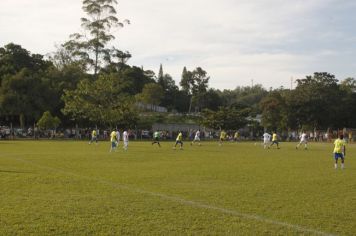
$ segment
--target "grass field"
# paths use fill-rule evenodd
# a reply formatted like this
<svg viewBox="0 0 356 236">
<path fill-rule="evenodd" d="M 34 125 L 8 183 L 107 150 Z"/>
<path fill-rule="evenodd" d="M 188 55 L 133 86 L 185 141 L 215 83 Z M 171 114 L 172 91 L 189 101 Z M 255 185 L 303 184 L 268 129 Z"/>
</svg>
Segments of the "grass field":
<svg viewBox="0 0 356 236">
<path fill-rule="evenodd" d="M 202 147 L 186 145 L 184 150 L 172 150 L 172 143 L 162 143 L 163 147 L 152 146 L 147 142 L 131 142 L 127 153 L 120 149 L 117 153 L 109 153 L 109 142 L 102 142 L 97 145 L 89 145 L 85 142 L 9 141 L 1 141 L 0 146 L 0 235 L 214 235 L 356 235 L 356 146 L 349 144 L 345 170 L 333 169 L 332 144 L 310 144 L 310 150 L 295 150 L 295 143 L 282 143 L 280 151 L 276 149 L 264 150 L 259 144 L 249 143 L 227 143 L 221 147 L 214 143 L 203 143 Z"/>
</svg>

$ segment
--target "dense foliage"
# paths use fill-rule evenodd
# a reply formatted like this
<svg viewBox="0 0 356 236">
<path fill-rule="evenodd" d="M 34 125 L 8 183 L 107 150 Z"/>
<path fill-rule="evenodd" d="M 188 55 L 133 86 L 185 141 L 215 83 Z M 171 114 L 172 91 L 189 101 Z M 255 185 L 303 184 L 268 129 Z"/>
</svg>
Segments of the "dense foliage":
<svg viewBox="0 0 356 236">
<path fill-rule="evenodd" d="M 77 124 L 107 126 L 136 126 L 141 127 L 156 121 L 161 122 L 172 120 L 168 115 L 153 116 L 142 114 L 142 109 L 138 109 L 138 103 L 150 106 L 163 106 L 172 114 L 194 114 L 196 121 L 213 128 L 232 129 L 241 127 L 250 122 L 256 122 L 256 117 L 262 117 L 261 125 L 269 129 L 279 130 L 307 128 L 316 129 L 356 127 L 356 79 L 350 78 L 340 81 L 333 75 L 328 73 L 314 73 L 298 80 L 295 90 L 280 88 L 267 90 L 260 85 L 249 87 L 239 87 L 222 91 L 209 87 L 210 78 L 207 71 L 199 67 L 190 71 L 184 66 L 179 86 L 169 74 L 165 73 L 161 64 L 157 75 L 152 71 L 126 64 L 132 55 L 128 52 L 123 52 L 109 45 L 115 39 L 111 32 L 113 28 L 122 26 L 130 21 L 120 21 L 117 16 L 116 0 L 83 0 L 83 9 L 87 16 L 81 19 L 83 29 L 87 34 L 73 34 L 68 41 L 62 44 L 57 51 L 47 58 L 38 54 L 33 54 L 19 45 L 11 43 L 0 48 L 0 120 L 2 124 L 10 124 L 23 127 L 36 124 L 44 113 L 52 114 L 60 120 L 62 127 Z"/>
</svg>

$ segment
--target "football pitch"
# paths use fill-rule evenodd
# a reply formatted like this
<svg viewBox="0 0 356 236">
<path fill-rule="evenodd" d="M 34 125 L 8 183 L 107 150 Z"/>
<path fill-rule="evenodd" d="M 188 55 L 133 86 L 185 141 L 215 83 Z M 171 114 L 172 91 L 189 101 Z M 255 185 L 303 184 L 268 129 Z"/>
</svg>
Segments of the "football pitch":
<svg viewBox="0 0 356 236">
<path fill-rule="evenodd" d="M 121 149 L 114 153 L 109 153 L 109 142 L 99 142 L 99 146 L 85 142 L 63 141 L 0 141 L 0 235 L 356 235 L 356 145 L 347 145 L 346 170 L 334 169 L 332 155 L 333 145 L 329 143 L 310 143 L 309 150 L 295 150 L 296 143 L 281 143 L 281 149 L 264 150 L 260 143 L 226 143 L 220 148 L 216 142 L 203 142 L 201 146 L 190 146 L 187 141 L 183 150 L 172 150 L 173 142 L 162 142 L 162 149 L 147 142 L 131 142 L 127 153 Z"/>
</svg>

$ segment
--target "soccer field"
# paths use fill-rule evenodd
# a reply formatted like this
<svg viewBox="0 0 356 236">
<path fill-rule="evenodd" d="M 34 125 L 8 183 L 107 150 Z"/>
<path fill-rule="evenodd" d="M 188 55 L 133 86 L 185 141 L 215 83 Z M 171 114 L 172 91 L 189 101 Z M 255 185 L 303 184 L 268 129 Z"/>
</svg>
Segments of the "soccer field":
<svg viewBox="0 0 356 236">
<path fill-rule="evenodd" d="M 281 143 L 281 149 L 264 150 L 259 143 L 226 143 L 220 148 L 217 143 L 204 142 L 202 146 L 190 146 L 187 141 L 183 150 L 172 150 L 173 143 L 162 143 L 162 149 L 147 142 L 131 142 L 127 153 L 120 149 L 115 153 L 109 153 L 109 142 L 101 142 L 97 145 L 90 145 L 86 142 L 54 141 L 1 141 L 0 146 L 0 235 L 214 235 L 356 235 L 356 146 L 352 145 L 347 146 L 346 169 L 334 169 L 332 155 L 333 145 L 324 143 L 310 143 L 309 150 L 295 150 L 295 143 Z"/>
</svg>

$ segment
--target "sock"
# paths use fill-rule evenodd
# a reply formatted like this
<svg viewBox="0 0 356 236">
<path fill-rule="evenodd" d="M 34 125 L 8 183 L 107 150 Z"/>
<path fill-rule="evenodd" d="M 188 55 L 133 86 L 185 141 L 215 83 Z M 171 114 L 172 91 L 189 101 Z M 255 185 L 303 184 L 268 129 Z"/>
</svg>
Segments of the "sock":
<svg viewBox="0 0 356 236">
<path fill-rule="evenodd" d="M 336 170 L 338 166 L 336 165 L 338 164 L 335 164 L 335 168 Z"/>
</svg>

